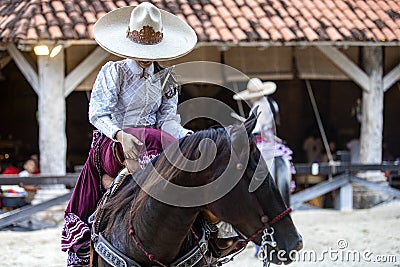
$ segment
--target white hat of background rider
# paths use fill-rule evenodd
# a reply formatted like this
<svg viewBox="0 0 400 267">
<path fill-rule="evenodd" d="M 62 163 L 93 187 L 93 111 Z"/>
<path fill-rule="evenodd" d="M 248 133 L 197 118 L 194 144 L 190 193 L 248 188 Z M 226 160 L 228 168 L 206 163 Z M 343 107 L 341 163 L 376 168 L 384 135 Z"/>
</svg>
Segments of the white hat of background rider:
<svg viewBox="0 0 400 267">
<path fill-rule="evenodd" d="M 180 57 L 190 52 L 195 46 L 197 42 L 197 36 L 193 29 L 185 22 L 178 17 L 170 13 L 160 9 L 148 2 L 144 2 L 135 7 L 131 6 L 119 8 L 108 13 L 99 19 L 94 26 L 93 31 L 95 39 L 100 46 L 109 52 L 118 56 L 146 61 L 159 61 L 168 60 Z"/>
<path fill-rule="evenodd" d="M 233 98 L 236 100 L 246 100 L 262 96 L 267 95 L 273 94 L 276 90 L 277 86 L 274 82 L 262 82 L 260 79 L 256 78 L 251 78 L 247 84 L 247 89 L 240 92 L 234 95 Z"/>
</svg>

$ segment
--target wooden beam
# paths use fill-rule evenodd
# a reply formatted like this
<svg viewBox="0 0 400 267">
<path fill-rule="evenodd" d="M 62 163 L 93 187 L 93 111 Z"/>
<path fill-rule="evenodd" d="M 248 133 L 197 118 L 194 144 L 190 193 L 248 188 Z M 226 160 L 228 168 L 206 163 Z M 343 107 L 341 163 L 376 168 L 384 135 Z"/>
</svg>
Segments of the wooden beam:
<svg viewBox="0 0 400 267">
<path fill-rule="evenodd" d="M 379 183 L 369 181 L 365 179 L 354 176 L 351 176 L 350 178 L 351 182 L 358 184 L 370 189 L 381 193 L 386 194 L 392 197 L 396 198 L 400 198 L 400 190 L 393 188 L 385 184 L 377 184 Z"/>
<path fill-rule="evenodd" d="M 13 175 L 0 175 L 0 184 L 3 185 L 48 185 L 63 184 L 71 186 L 75 185 L 79 173 L 69 173 L 64 176 L 53 176 L 55 175 L 50 176 L 46 175 L 37 175 L 26 177 L 21 177 Z"/>
<path fill-rule="evenodd" d="M 400 64 L 399 64 L 388 73 L 387 73 L 383 79 L 383 88 L 384 92 L 385 92 L 392 87 L 393 84 L 399 80 L 400 80 Z"/>
<path fill-rule="evenodd" d="M 362 91 L 362 116 L 360 140 L 360 163 L 367 164 L 380 164 L 382 160 L 383 121 L 384 92 L 383 89 L 383 48 L 378 46 L 376 47 L 362 47 L 362 64 L 365 71 L 369 77 L 369 92 Z"/>
<path fill-rule="evenodd" d="M 38 75 L 34 69 L 19 50 L 16 47 L 12 42 L 7 45 L 7 49 L 9 53 L 12 57 L 16 63 L 18 67 L 33 89 L 36 93 L 38 95 L 40 90 L 39 85 L 39 80 Z"/>
<path fill-rule="evenodd" d="M 102 47 L 98 47 L 84 60 L 72 71 L 68 75 L 65 79 L 64 88 L 64 97 L 67 97 L 91 72 L 109 56 L 109 53 L 101 48 Z"/>
<path fill-rule="evenodd" d="M 64 83 L 65 64 L 64 57 L 64 50 L 53 58 L 46 56 L 38 56 L 38 65 L 40 92 L 38 99 L 39 141 L 41 173 L 45 175 L 65 175 L 66 171 L 67 140 L 65 127 L 66 123 L 66 107 L 63 87 Z"/>
<path fill-rule="evenodd" d="M 11 60 L 12 59 L 11 56 L 7 56 L 5 57 L 0 59 L 0 70 L 2 70 Z"/>
<path fill-rule="evenodd" d="M 352 61 L 345 55 L 336 48 L 331 46 L 315 46 L 320 51 L 348 76 L 365 91 L 369 92 L 369 76 L 360 68 Z"/>
<path fill-rule="evenodd" d="M 31 206 L 31 205 L 21 207 L 21 208 L 0 214 L 0 228 L 2 228 L 9 225 L 27 218 L 38 212 L 46 210 L 51 207 L 57 205 L 67 202 L 70 198 L 72 194 L 72 189 L 71 191 L 63 195 L 54 198 L 36 205 Z"/>
<path fill-rule="evenodd" d="M 353 189 L 351 183 L 348 183 L 336 191 L 335 201 L 334 206 L 335 204 L 335 209 L 342 211 L 351 211 L 353 208 Z"/>
<path fill-rule="evenodd" d="M 303 203 L 321 195 L 325 194 L 329 192 L 345 185 L 349 183 L 350 179 L 347 175 L 342 175 L 336 177 L 331 180 L 325 181 L 313 186 L 312 187 L 299 192 L 292 195 L 290 199 L 292 208 L 296 208 L 302 204 Z"/>
</svg>

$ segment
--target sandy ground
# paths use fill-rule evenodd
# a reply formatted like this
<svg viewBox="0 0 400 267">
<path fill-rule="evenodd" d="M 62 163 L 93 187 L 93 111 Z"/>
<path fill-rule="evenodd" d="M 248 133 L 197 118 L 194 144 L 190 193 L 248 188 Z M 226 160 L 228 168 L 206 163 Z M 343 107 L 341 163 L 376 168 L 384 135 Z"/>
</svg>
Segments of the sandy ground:
<svg viewBox="0 0 400 267">
<path fill-rule="evenodd" d="M 298 256 L 300 260 L 289 265 L 294 267 L 305 266 L 327 266 L 400 266 L 400 200 L 365 210 L 358 210 L 350 212 L 341 212 L 329 210 L 317 210 L 297 211 L 292 214 L 293 219 L 304 239 L 304 253 Z M 27 266 L 31 267 L 38 266 L 65 266 L 66 254 L 59 250 L 61 226 L 59 227 L 28 232 L 0 231 L 0 266 Z M 245 267 L 262 266 L 261 262 L 254 256 L 255 248 L 251 244 L 244 252 L 235 257 L 234 261 L 223 266 L 232 267 Z M 307 257 L 312 254 L 318 258 L 310 256 L 312 260 L 302 259 Z M 344 250 L 338 247 L 345 245 Z M 360 261 L 355 255 L 360 255 Z M 392 262 L 380 262 L 384 260 Z M 328 252 L 323 254 L 324 249 Z M 389 258 L 394 255 L 394 259 Z"/>
</svg>

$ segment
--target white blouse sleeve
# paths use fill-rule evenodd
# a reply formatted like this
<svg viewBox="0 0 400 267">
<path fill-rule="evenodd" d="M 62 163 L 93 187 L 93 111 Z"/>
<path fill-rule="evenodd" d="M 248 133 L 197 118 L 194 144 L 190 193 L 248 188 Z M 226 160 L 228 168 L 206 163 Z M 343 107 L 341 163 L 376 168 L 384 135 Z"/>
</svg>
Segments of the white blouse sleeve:
<svg viewBox="0 0 400 267">
<path fill-rule="evenodd" d="M 111 117 L 115 110 L 120 90 L 119 71 L 118 65 L 113 62 L 108 62 L 103 66 L 98 75 L 94 84 L 89 105 L 89 121 L 99 130 L 109 138 L 114 139 L 115 135 L 120 128 L 112 123 Z"/>
<path fill-rule="evenodd" d="M 183 128 L 180 123 L 181 122 L 180 115 L 177 114 L 178 94 L 176 93 L 172 98 L 168 98 L 165 96 L 162 97 L 162 101 L 161 105 L 158 110 L 157 115 L 157 123 L 159 128 L 177 138 L 181 138 L 193 131 Z"/>
</svg>

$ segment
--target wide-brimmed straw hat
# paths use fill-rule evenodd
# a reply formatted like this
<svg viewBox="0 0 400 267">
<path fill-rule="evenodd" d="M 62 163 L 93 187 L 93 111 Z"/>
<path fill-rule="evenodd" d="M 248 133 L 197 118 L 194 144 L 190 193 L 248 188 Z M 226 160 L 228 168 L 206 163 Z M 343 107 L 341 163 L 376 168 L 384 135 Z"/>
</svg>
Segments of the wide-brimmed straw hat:
<svg viewBox="0 0 400 267">
<path fill-rule="evenodd" d="M 99 19 L 94 26 L 93 31 L 95 39 L 100 46 L 109 52 L 118 56 L 133 59 L 147 61 L 159 61 L 168 60 L 180 57 L 188 53 L 195 47 L 197 40 L 196 32 L 185 22 L 178 17 L 168 12 L 159 9 L 151 3 L 144 2 L 135 7 L 131 6 L 119 8 L 108 13 Z"/>
<path fill-rule="evenodd" d="M 277 85 L 273 82 L 262 82 L 260 79 L 256 78 L 251 78 L 247 84 L 247 89 L 240 92 L 234 95 L 233 98 L 236 100 L 246 100 L 272 94 L 276 91 Z"/>
</svg>

